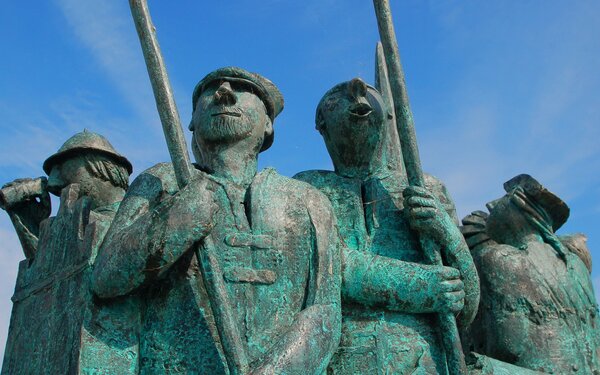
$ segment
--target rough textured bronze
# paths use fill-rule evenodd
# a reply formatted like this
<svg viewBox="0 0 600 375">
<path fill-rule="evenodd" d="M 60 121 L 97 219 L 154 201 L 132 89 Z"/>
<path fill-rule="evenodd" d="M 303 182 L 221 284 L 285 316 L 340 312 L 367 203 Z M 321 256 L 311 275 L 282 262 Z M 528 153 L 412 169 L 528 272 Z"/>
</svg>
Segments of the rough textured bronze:
<svg viewBox="0 0 600 375">
<path fill-rule="evenodd" d="M 254 94 L 251 81 L 243 82 L 230 78 L 231 71 L 242 72 L 240 68 L 227 68 L 209 74 L 210 80 L 196 95 L 197 99 L 192 121 L 193 137 L 198 163 L 189 186 L 178 190 L 171 164 L 160 164 L 144 172 L 134 181 L 125 198 L 102 247 L 94 273 L 94 291 L 105 300 L 137 292 L 143 295 L 140 369 L 142 373 L 164 373 L 166 369 L 186 373 L 282 373 L 293 374 L 320 373 L 325 367 L 338 344 L 341 318 L 340 293 L 340 265 L 337 230 L 330 204 L 324 196 L 309 185 L 284 177 L 269 169 L 257 173 L 257 156 L 273 127 L 264 99 Z"/>
<path fill-rule="evenodd" d="M 472 350 L 523 367 L 547 373 L 562 374 L 576 373 L 600 374 L 600 321 L 598 317 L 598 307 L 589 273 L 589 255 L 581 235 L 559 237 L 554 233 L 567 219 L 569 210 L 566 204 L 529 175 L 519 175 L 505 183 L 506 195 L 488 204 L 489 215 L 479 212 L 464 219 L 463 231 L 468 239 L 477 236 L 486 240 L 472 241 L 473 253 L 481 278 L 482 295 L 479 314 L 470 331 Z M 478 218 L 478 224 L 474 225 L 473 215 Z"/>
<path fill-rule="evenodd" d="M 48 182 L 28 179 L 15 180 L 2 189 L 6 196 L 20 197 L 18 201 L 6 207 L 21 241 L 26 257 L 20 264 L 13 299 L 13 308 L 1 374 L 76 374 L 86 369 L 91 373 L 130 373 L 136 371 L 139 324 L 137 302 L 135 298 L 100 303 L 93 295 L 90 288 L 91 267 L 94 262 L 98 249 L 127 188 L 131 164 L 123 156 L 119 155 L 105 138 L 95 133 L 85 131 L 72 136 L 44 165 L 49 177 Z M 61 196 L 57 216 L 48 218 L 50 211 L 49 191 Z M 10 195 L 10 189 L 29 193 Z"/>
</svg>

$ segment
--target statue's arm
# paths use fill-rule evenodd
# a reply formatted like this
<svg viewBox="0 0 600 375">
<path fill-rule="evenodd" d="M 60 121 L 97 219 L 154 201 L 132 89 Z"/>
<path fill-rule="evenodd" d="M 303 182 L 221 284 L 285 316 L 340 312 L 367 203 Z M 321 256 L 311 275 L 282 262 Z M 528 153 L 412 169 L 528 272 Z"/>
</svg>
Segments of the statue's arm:
<svg viewBox="0 0 600 375">
<path fill-rule="evenodd" d="M 139 176 L 131 186 L 123 201 L 99 251 L 92 277 L 92 289 L 98 296 L 106 298 L 124 295 L 160 277 L 187 251 L 193 248 L 195 243 L 204 237 L 210 225 L 210 215 L 202 215 L 205 211 L 199 190 L 203 187 L 195 181 L 181 191 L 171 195 L 163 190 L 163 181 L 155 176 L 146 173 Z"/>
<path fill-rule="evenodd" d="M 296 374 L 322 374 L 338 346 L 341 333 L 341 301 L 340 292 L 341 284 L 339 247 L 335 221 L 329 201 L 319 193 L 309 195 L 307 204 L 309 213 L 313 226 L 315 242 L 310 279 L 308 290 L 307 306 L 299 313 L 294 322 L 287 332 L 281 336 L 279 342 L 258 362 L 258 366 L 251 372 L 254 374 L 271 374 L 275 373 Z"/>
<path fill-rule="evenodd" d="M 407 218 L 412 228 L 418 231 L 421 238 L 430 238 L 441 248 L 441 254 L 445 264 L 460 271 L 461 279 L 464 284 L 464 307 L 457 318 L 460 325 L 465 326 L 470 325 L 476 315 L 479 302 L 480 292 L 479 277 L 469 249 L 454 219 L 447 212 L 433 192 L 421 187 L 407 187 L 403 193 Z"/>
<path fill-rule="evenodd" d="M 49 193 L 45 188 L 46 184 L 46 178 L 33 179 L 29 178 L 22 178 L 13 181 L 4 185 L 0 192 L 0 206 L 5 209 L 11 220 L 23 249 L 26 258 L 30 259 L 35 257 L 38 246 L 40 227 L 40 223 L 49 217 L 51 212 L 51 203 Z M 37 191 L 31 186 L 38 187 Z M 29 191 L 23 195 L 22 191 Z"/>
<path fill-rule="evenodd" d="M 409 313 L 429 313 L 443 311 L 462 309 L 460 294 L 456 292 L 462 290 L 462 283 L 460 279 L 460 273 L 455 269 L 448 267 L 432 266 L 403 261 L 396 259 L 377 255 L 370 252 L 353 250 L 343 247 L 342 252 L 343 267 L 342 272 L 343 282 L 342 295 L 345 300 L 368 306 L 385 306 L 387 309 Z"/>
</svg>

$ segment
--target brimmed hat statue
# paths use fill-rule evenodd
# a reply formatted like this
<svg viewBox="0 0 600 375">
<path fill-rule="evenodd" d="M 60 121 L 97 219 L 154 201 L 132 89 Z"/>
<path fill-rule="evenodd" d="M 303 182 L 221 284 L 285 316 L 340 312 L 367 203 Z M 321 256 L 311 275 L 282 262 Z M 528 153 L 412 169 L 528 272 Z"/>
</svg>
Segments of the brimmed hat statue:
<svg viewBox="0 0 600 375">
<path fill-rule="evenodd" d="M 50 156 L 43 164 L 43 169 L 49 176 L 53 167 L 67 159 L 80 154 L 93 153 L 104 155 L 125 168 L 130 175 L 133 170 L 132 164 L 125 157 L 118 153 L 106 138 L 99 134 L 85 130 L 68 139 L 59 149 L 56 153 Z"/>
</svg>

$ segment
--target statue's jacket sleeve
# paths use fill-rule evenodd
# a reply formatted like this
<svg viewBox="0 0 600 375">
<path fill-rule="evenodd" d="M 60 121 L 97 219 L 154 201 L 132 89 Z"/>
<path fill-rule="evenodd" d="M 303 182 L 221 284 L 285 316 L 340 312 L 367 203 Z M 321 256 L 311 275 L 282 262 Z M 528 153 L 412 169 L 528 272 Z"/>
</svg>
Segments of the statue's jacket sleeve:
<svg viewBox="0 0 600 375">
<path fill-rule="evenodd" d="M 414 237 L 403 240 L 387 237 L 388 242 L 404 247 L 403 252 L 409 255 L 399 259 L 394 256 L 378 253 L 372 249 L 377 245 L 370 241 L 368 232 L 369 218 L 365 211 L 365 193 L 360 180 L 342 177 L 331 171 L 312 170 L 299 173 L 294 178 L 310 183 L 324 193 L 331 200 L 339 225 L 339 232 L 342 239 L 341 251 L 342 261 L 342 296 L 346 302 L 367 306 L 383 306 L 391 310 L 406 313 L 416 313 L 431 312 L 432 302 L 430 298 L 423 298 L 423 295 L 432 295 L 427 289 L 432 287 L 429 277 L 431 266 L 423 264 L 422 254 Z M 452 219 L 456 221 L 452 202 L 440 181 L 428 175 L 427 180 L 429 186 L 441 200 Z M 407 236 L 410 232 L 407 226 L 405 231 L 396 231 L 399 234 Z M 400 220 L 399 216 L 390 215 L 390 221 Z M 478 285 L 475 294 L 471 299 L 478 301 Z M 472 305 L 477 306 L 475 301 Z"/>
<path fill-rule="evenodd" d="M 178 190 L 171 164 L 161 163 L 144 172 L 132 183 L 106 236 L 98 256 L 93 276 L 93 289 L 99 297 L 114 297 L 127 294 L 161 276 L 187 251 L 191 249 L 194 241 L 199 235 L 181 227 L 179 223 L 187 216 L 193 216 L 195 225 L 193 231 L 207 234 L 211 226 L 211 217 L 214 212 L 206 182 L 199 178 L 192 183 L 196 185 L 199 198 L 185 202 L 173 202 L 183 197 L 174 196 Z M 168 209 L 173 203 L 183 208 L 174 215 Z"/>
</svg>

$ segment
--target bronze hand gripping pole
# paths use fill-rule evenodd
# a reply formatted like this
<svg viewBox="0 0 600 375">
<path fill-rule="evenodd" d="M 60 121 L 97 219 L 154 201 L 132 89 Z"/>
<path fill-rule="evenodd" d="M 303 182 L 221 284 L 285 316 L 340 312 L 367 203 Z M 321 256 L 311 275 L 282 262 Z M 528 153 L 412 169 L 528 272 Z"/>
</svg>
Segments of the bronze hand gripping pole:
<svg viewBox="0 0 600 375">
<path fill-rule="evenodd" d="M 399 52 L 390 9 L 389 0 L 373 0 L 382 45 L 388 71 L 389 87 L 391 92 L 396 123 L 409 184 L 412 186 L 425 187 L 416 138 L 414 122 L 409 102 L 403 69 L 401 64 Z M 447 359 L 448 370 L 450 375 L 465 375 L 467 371 L 455 317 L 451 312 L 438 314 L 438 321 L 441 331 L 443 344 Z M 422 237 L 420 242 L 427 262 L 431 264 L 442 265 L 442 259 L 439 249 L 435 243 L 429 239 Z"/>
</svg>

